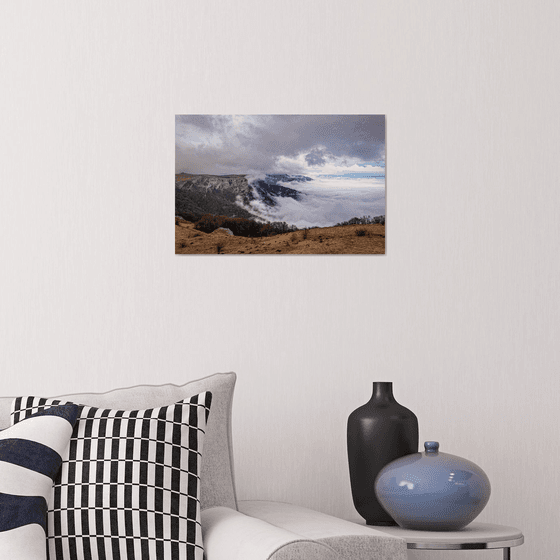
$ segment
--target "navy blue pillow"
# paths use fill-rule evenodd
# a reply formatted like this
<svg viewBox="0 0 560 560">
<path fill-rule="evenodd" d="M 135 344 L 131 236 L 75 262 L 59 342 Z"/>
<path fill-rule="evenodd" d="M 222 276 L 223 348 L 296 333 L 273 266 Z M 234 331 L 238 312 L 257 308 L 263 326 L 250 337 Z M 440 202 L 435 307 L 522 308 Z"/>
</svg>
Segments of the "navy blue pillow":
<svg viewBox="0 0 560 560">
<path fill-rule="evenodd" d="M 21 422 L 0 432 L 0 558 L 25 558 L 29 560 L 45 560 L 46 554 L 47 504 L 53 492 L 53 483 L 62 463 L 62 457 L 66 454 L 72 432 L 80 410 L 79 406 L 71 404 L 50 408 L 33 415 Z"/>
</svg>

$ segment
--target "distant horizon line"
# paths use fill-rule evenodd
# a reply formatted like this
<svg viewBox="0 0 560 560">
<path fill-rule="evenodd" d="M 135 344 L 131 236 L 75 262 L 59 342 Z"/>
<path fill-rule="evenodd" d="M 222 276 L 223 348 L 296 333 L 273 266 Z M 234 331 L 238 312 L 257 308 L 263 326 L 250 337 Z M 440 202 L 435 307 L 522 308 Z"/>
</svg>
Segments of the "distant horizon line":
<svg viewBox="0 0 560 560">
<path fill-rule="evenodd" d="M 227 173 L 223 174 L 209 173 L 198 173 L 182 171 L 183 172 L 176 172 L 175 175 L 204 175 L 220 177 L 237 176 L 244 177 L 248 175 L 256 175 L 253 173 Z M 370 175 L 364 175 L 359 172 L 350 173 L 334 174 L 321 174 L 317 177 L 351 177 L 355 175 L 359 175 L 360 176 L 355 178 L 377 178 L 386 177 L 386 174 Z M 309 177 L 301 173 L 265 173 L 265 175 L 283 175 L 296 176 Z"/>
</svg>

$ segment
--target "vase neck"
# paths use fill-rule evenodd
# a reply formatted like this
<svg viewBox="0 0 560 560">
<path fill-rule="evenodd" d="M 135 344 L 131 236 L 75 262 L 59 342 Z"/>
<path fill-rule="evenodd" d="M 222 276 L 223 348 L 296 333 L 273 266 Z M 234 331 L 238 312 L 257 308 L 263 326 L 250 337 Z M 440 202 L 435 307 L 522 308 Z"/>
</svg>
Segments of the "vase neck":
<svg viewBox="0 0 560 560">
<path fill-rule="evenodd" d="M 371 401 L 376 402 L 394 402 L 393 390 L 392 385 L 393 387 L 393 382 L 373 382 L 373 391 Z"/>
</svg>

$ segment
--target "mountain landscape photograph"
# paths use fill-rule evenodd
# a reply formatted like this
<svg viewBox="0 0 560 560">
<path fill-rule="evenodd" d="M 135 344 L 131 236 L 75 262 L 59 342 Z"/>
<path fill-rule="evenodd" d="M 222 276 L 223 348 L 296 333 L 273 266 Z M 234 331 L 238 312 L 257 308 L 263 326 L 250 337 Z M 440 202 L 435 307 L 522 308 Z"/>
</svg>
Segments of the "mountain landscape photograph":
<svg viewBox="0 0 560 560">
<path fill-rule="evenodd" d="M 385 115 L 175 115 L 175 254 L 385 254 Z"/>
</svg>

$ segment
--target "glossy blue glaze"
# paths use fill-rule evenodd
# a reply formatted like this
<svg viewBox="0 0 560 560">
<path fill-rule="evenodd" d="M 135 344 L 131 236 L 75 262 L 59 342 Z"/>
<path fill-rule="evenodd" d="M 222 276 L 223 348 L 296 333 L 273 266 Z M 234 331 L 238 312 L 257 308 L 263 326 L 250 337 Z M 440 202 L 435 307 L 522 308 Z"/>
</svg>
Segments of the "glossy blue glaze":
<svg viewBox="0 0 560 560">
<path fill-rule="evenodd" d="M 379 473 L 375 482 L 375 492 L 380 503 L 400 526 L 407 529 L 440 531 L 461 529 L 474 520 L 486 506 L 491 492 L 489 479 L 481 468 L 469 460 L 454 455 L 439 452 L 439 442 L 425 442 L 425 452 L 411 454 L 400 458 L 386 465 Z"/>
</svg>

